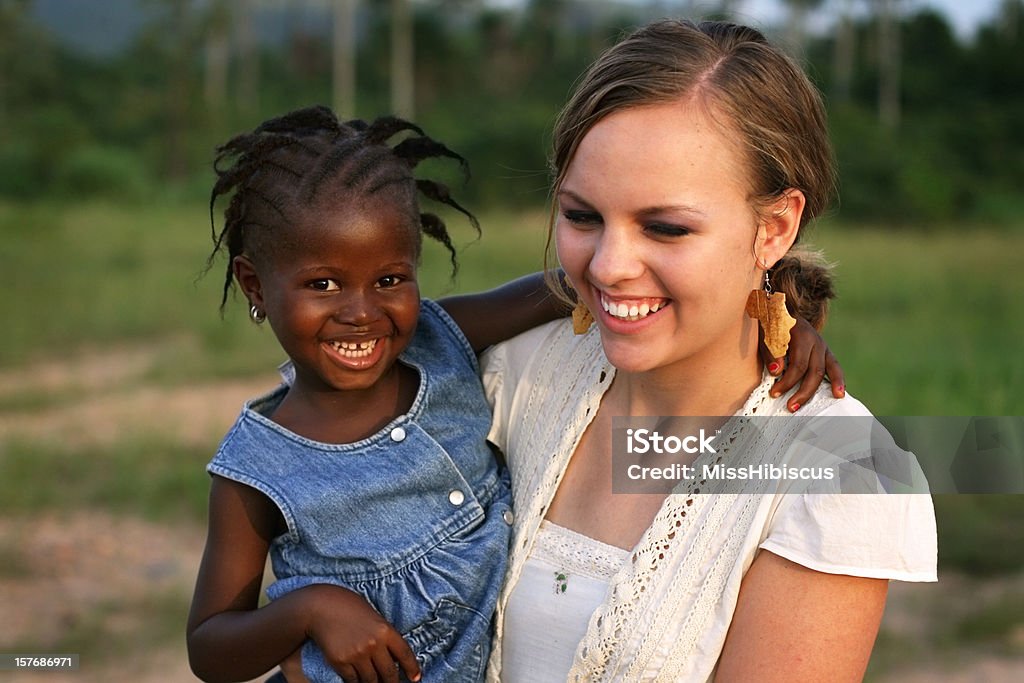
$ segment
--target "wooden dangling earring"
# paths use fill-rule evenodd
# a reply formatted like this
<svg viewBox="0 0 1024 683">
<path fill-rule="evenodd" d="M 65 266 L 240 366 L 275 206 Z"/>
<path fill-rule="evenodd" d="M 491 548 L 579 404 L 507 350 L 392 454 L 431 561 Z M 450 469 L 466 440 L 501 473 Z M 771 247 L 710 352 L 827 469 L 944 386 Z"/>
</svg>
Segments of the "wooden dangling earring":
<svg viewBox="0 0 1024 683">
<path fill-rule="evenodd" d="M 786 306 L 786 293 L 772 291 L 769 274 L 766 269 L 764 288 L 755 289 L 749 294 L 745 309 L 748 316 L 759 321 L 762 330 L 764 334 L 764 343 L 773 357 L 778 358 L 784 357 L 787 353 L 790 340 L 790 331 L 797 321 L 789 313 Z"/>
<path fill-rule="evenodd" d="M 595 321 L 594 316 L 577 292 L 566 279 L 566 284 L 572 292 L 576 293 L 576 304 L 572 311 L 572 321 L 574 334 L 581 335 L 586 333 Z"/>
</svg>

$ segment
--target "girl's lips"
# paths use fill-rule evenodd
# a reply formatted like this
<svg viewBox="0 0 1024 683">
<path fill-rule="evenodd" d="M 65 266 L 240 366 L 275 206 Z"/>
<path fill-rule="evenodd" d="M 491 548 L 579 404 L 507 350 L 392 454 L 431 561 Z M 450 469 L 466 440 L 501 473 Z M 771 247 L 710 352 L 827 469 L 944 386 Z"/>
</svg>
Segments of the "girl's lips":
<svg viewBox="0 0 1024 683">
<path fill-rule="evenodd" d="M 323 345 L 331 356 L 338 364 L 354 370 L 362 370 L 372 367 L 383 357 L 385 344 L 382 337 L 368 340 L 354 341 L 334 341 L 324 342 Z"/>
</svg>

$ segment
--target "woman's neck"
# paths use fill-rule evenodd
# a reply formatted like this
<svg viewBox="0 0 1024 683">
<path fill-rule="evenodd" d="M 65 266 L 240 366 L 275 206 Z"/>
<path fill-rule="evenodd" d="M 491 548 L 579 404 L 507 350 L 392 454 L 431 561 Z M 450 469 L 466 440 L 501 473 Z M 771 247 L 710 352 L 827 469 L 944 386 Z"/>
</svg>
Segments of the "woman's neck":
<svg viewBox="0 0 1024 683">
<path fill-rule="evenodd" d="M 621 415 L 729 416 L 741 409 L 747 399 L 762 380 L 762 365 L 755 350 L 749 353 L 734 354 L 712 353 L 688 358 L 668 366 L 640 373 L 617 372 L 611 390 Z"/>
</svg>

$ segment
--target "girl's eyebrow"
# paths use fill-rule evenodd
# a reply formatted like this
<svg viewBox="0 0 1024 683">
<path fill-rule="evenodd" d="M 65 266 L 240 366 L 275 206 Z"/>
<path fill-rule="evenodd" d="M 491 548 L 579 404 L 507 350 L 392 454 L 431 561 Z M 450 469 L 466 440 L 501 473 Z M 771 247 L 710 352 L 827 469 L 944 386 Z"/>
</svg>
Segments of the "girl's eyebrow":
<svg viewBox="0 0 1024 683">
<path fill-rule="evenodd" d="M 637 212 L 637 216 L 648 217 L 667 214 L 684 214 L 706 219 L 707 215 L 706 212 L 696 207 L 684 204 L 677 205 L 658 205 L 642 209 Z M 557 193 L 560 198 L 563 195 L 576 202 L 584 206 L 586 209 L 593 210 L 592 205 L 581 196 L 574 191 L 562 188 Z"/>
</svg>

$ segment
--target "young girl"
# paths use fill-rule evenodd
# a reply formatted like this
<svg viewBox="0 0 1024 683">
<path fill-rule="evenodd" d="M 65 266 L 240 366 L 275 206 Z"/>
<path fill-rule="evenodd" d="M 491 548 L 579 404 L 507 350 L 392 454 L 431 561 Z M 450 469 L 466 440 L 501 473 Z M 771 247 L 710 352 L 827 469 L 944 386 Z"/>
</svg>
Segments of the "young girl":
<svg viewBox="0 0 1024 683">
<path fill-rule="evenodd" d="M 247 297 L 253 322 L 268 322 L 289 358 L 285 385 L 247 404 L 208 468 L 212 476 L 208 538 L 187 629 L 191 668 L 203 680 L 243 680 L 259 676 L 302 647 L 303 673 L 312 681 L 373 680 L 479 681 L 489 654 L 492 616 L 505 569 L 512 516 L 508 486 L 486 442 L 491 416 L 479 382 L 476 351 L 561 314 L 535 275 L 477 297 L 458 297 L 441 305 L 420 299 L 416 276 L 423 232 L 442 242 L 455 257 L 444 223 L 436 216 L 418 211 L 417 190 L 472 217 L 437 183 L 412 176 L 419 160 L 440 157 L 464 160 L 408 122 L 390 118 L 342 123 L 328 110 L 317 106 L 265 122 L 252 133 L 236 137 L 219 149 L 211 207 L 218 196 L 233 193 L 211 259 L 225 248 L 230 258 L 221 306 L 235 281 Z M 816 335 L 805 323 L 793 344 L 798 366 L 789 382 L 826 357 Z M 268 552 L 276 580 L 267 590 L 272 602 L 259 608 L 259 594 Z M 390 147 L 387 141 L 403 131 L 413 135 Z"/>
</svg>

